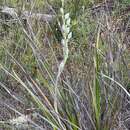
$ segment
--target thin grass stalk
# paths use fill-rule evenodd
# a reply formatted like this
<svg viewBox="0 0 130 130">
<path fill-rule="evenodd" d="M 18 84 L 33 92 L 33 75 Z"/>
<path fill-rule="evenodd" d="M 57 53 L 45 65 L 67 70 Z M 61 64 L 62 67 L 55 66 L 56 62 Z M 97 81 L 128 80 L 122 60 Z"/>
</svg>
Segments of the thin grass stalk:
<svg viewBox="0 0 130 130">
<path fill-rule="evenodd" d="M 96 130 L 100 130 L 100 113 L 101 115 L 100 110 L 100 104 L 101 106 L 100 101 L 101 97 L 100 90 L 101 92 L 100 88 L 98 76 L 99 68 L 99 63 L 100 61 L 98 53 L 99 46 L 100 32 L 100 27 L 99 27 L 97 35 L 96 44 L 94 50 L 94 58 L 93 56 L 94 64 L 94 75 L 93 88 L 90 88 L 92 96 L 93 107 L 95 114 L 96 126 Z"/>
<path fill-rule="evenodd" d="M 58 122 L 54 115 L 52 114 L 51 113 L 47 107 L 42 103 L 38 97 L 34 95 L 34 94 L 26 85 L 18 76 L 15 72 L 16 71 L 13 71 L 14 75 L 13 75 L 9 72 L 3 67 L 2 66 L 1 64 L 1 68 L 8 74 L 21 84 L 27 91 L 29 94 L 29 96 L 30 94 L 32 98 L 35 103 L 36 103 L 40 110 L 42 110 L 43 114 L 44 115 L 46 115 L 44 116 L 59 128 L 61 127 L 62 128 L 58 123 Z"/>
<path fill-rule="evenodd" d="M 25 75 L 30 81 L 28 81 L 31 85 L 30 80 L 32 83 L 34 88 L 35 87 L 37 89 L 40 94 L 45 100 L 53 111 L 53 107 L 50 102 L 42 91 L 39 87 L 37 83 L 32 79 L 30 75 L 28 75 L 24 68 L 12 55 L 7 51 L 7 52 L 14 62 L 14 63 L 18 65 L 21 70 L 22 70 Z M 50 87 L 48 83 L 45 79 L 46 78 L 42 77 L 46 86 L 48 86 L 48 89 Z"/>
<path fill-rule="evenodd" d="M 63 38 L 61 42 L 63 46 L 63 59 L 59 65 L 58 69 L 58 73 L 56 79 L 55 86 L 55 90 L 54 105 L 55 110 L 58 114 L 58 94 L 60 93 L 58 89 L 58 83 L 60 76 L 64 69 L 64 67 L 67 61 L 69 53 L 68 44 L 69 40 L 72 36 L 71 37 L 72 33 L 70 31 L 70 20 L 69 13 L 65 14 L 64 9 L 64 0 L 61 0 L 62 6 L 60 10 L 61 11 L 62 23 L 63 21 L 62 26 L 62 32 Z M 66 130 L 65 126 L 64 126 L 59 118 L 58 119 L 58 120 L 61 125 L 63 129 L 64 130 Z"/>
</svg>

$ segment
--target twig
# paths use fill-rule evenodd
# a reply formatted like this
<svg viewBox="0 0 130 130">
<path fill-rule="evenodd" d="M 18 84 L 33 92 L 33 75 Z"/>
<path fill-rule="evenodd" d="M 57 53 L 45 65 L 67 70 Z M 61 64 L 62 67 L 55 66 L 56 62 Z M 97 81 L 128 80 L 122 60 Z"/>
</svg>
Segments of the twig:
<svg viewBox="0 0 130 130">
<path fill-rule="evenodd" d="M 48 14 L 38 13 L 33 13 L 28 11 L 25 11 L 21 12 L 20 18 L 25 19 L 37 19 L 35 20 L 46 22 L 46 21 L 49 22 L 53 21 L 55 17 L 55 15 Z M 4 14 L 6 14 L 12 17 L 13 19 L 16 18 L 16 14 L 19 14 L 17 9 L 8 7 L 6 6 L 2 7 L 0 7 L 0 12 Z"/>
</svg>

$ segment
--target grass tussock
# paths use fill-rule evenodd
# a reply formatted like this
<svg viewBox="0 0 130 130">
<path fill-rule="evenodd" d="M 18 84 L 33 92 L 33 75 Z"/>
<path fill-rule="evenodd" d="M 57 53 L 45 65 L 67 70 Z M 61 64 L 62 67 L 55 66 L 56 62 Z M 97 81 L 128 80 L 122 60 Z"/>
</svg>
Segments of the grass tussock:
<svg viewBox="0 0 130 130">
<path fill-rule="evenodd" d="M 54 0 L 44 1 L 40 0 L 32 1 L 18 1 L 12 0 L 4 1 L 4 0 L 0 2 L 0 111 L 0 129 L 11 130 L 15 129 L 48 130 L 130 130 L 130 125 L 129 121 L 130 113 L 129 107 L 130 93 L 129 80 L 130 76 L 129 45 L 129 1 L 122 2 L 117 0 L 100 1 L 82 0 L 64 0 L 58 1 Z"/>
</svg>

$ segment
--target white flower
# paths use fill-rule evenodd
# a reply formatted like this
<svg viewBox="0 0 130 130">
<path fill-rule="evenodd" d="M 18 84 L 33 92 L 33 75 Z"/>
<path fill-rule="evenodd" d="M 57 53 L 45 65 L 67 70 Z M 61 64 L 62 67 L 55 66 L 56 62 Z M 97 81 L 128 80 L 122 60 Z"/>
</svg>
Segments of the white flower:
<svg viewBox="0 0 130 130">
<path fill-rule="evenodd" d="M 65 40 L 63 38 L 61 42 L 64 47 L 65 44 Z"/>
<path fill-rule="evenodd" d="M 72 38 L 72 33 L 71 31 L 68 35 L 68 39 Z"/>
<path fill-rule="evenodd" d="M 62 31 L 65 31 L 66 29 L 66 27 L 63 23 L 62 27 Z"/>
<path fill-rule="evenodd" d="M 67 26 L 70 26 L 70 18 L 68 18 L 66 22 Z"/>
<path fill-rule="evenodd" d="M 65 31 L 67 35 L 70 31 L 70 27 L 66 27 L 65 30 Z"/>
<path fill-rule="evenodd" d="M 69 19 L 69 13 L 66 13 L 65 16 L 65 20 Z"/>
</svg>

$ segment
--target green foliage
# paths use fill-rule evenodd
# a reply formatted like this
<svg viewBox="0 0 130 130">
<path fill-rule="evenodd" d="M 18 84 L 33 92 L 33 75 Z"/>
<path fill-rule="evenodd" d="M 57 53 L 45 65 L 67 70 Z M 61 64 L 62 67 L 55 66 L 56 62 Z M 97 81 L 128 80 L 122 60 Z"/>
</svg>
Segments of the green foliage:
<svg viewBox="0 0 130 130">
<path fill-rule="evenodd" d="M 123 2 L 128 3 L 126 4 L 130 4 L 130 0 L 124 0 Z"/>
<path fill-rule="evenodd" d="M 42 117 L 37 119 L 36 124 L 39 125 L 47 123 L 46 128 L 50 127 L 54 130 L 83 130 L 87 127 L 93 130 L 108 130 L 114 128 L 113 124 L 115 117 L 121 106 L 120 99 L 123 94 L 121 90 L 128 95 L 126 89 L 122 86 L 128 84 L 125 82 L 129 82 L 129 78 L 127 74 L 127 64 L 125 67 L 126 59 L 129 59 L 128 54 L 123 47 L 124 43 L 122 40 L 126 34 L 112 29 L 118 25 L 114 26 L 114 13 L 107 15 L 107 13 L 96 18 L 94 18 L 91 12 L 91 7 L 95 4 L 103 2 L 99 0 L 95 1 L 89 0 L 64 0 L 64 4 L 57 0 L 51 0 L 45 1 L 41 0 L 31 1 L 24 1 L 11 0 L 4 2 L 5 1 L 0 2 L 8 5 L 12 7 L 15 7 L 22 11 L 27 10 L 38 13 L 52 13 L 48 8 L 48 4 L 53 7 L 56 12 L 57 16 L 53 22 L 49 23 L 30 19 L 28 24 L 25 25 L 21 19 L 21 24 L 19 21 L 12 23 L 4 21 L 0 23 L 1 34 L 0 39 L 0 82 L 4 84 L 8 82 L 9 86 L 6 90 L 10 95 L 11 86 L 27 96 L 27 104 L 25 102 L 25 106 L 30 104 L 31 107 L 36 109 L 33 110 Z M 5 83 L 4 79 L 6 73 L 9 78 Z M 125 4 L 126 6 L 129 2 L 128 0 L 118 4 Z M 112 12 L 118 12 L 116 9 Z M 104 79 L 103 74 L 107 76 Z M 117 19 L 115 23 L 119 23 Z M 17 109 L 22 113 L 21 109 Z M 112 27 L 109 30 L 108 27 Z M 11 95 L 11 97 L 15 97 Z"/>
</svg>

